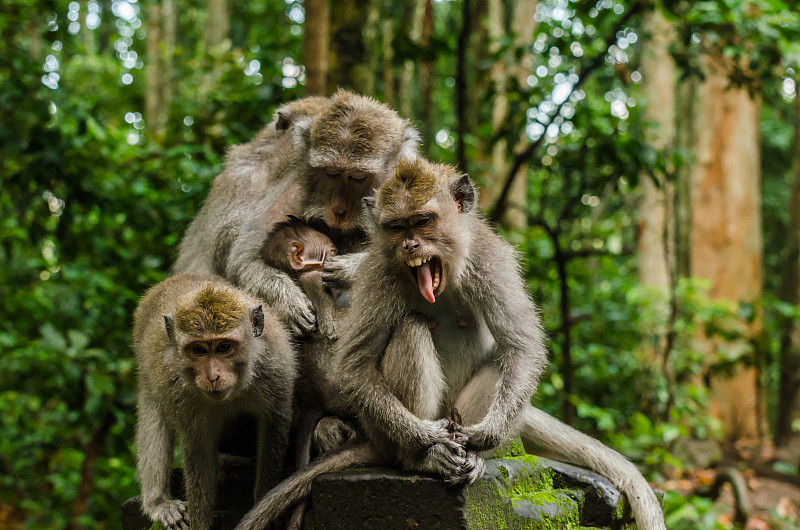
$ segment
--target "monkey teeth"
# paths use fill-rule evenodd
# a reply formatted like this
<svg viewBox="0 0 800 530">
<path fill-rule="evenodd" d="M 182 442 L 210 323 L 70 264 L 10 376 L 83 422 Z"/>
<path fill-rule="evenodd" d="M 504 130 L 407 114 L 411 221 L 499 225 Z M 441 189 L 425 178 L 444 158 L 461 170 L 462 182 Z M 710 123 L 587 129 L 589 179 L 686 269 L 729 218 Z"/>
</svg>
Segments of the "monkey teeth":
<svg viewBox="0 0 800 530">
<path fill-rule="evenodd" d="M 438 268 L 434 271 L 434 275 L 432 285 L 433 289 L 435 290 L 439 287 L 440 281 L 440 273 L 438 269 Z"/>
<path fill-rule="evenodd" d="M 406 261 L 407 266 L 412 267 L 412 268 L 421 266 L 423 263 L 427 263 L 432 258 L 428 257 L 424 258 L 416 257 L 418 258 L 411 258 Z"/>
</svg>

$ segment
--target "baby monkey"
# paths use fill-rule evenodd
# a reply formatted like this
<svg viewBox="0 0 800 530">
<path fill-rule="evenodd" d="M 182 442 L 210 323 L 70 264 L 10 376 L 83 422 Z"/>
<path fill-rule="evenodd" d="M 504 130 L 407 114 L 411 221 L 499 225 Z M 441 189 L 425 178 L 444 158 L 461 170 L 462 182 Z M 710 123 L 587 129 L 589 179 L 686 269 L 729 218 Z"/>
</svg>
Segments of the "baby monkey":
<svg viewBox="0 0 800 530">
<path fill-rule="evenodd" d="M 259 418 L 255 500 L 259 498 L 279 480 L 291 423 L 292 401 L 296 371 L 294 356 L 286 331 L 272 311 L 255 298 L 218 277 L 193 274 L 179 274 L 156 285 L 145 294 L 134 315 L 133 343 L 138 369 L 138 417 L 136 433 L 137 466 L 141 487 L 142 511 L 169 530 L 206 529 L 211 528 L 218 476 L 217 442 L 226 424 L 240 414 L 247 413 Z M 173 457 L 173 444 L 176 434 L 181 442 L 187 503 L 171 498 L 169 481 Z"/>
<path fill-rule="evenodd" d="M 289 216 L 287 220 L 276 224 L 264 240 L 261 253 L 265 263 L 288 274 L 302 287 L 315 309 L 319 331 L 303 338 L 300 344 L 299 369 L 299 382 L 296 386 L 298 405 L 296 415 L 295 465 L 298 470 L 304 470 L 310 462 L 312 441 L 315 437 L 317 451 L 324 453 L 336 448 L 355 436 L 355 431 L 339 418 L 353 417 L 346 398 L 333 376 L 333 350 L 337 322 L 342 319 L 345 309 L 340 307 L 339 298 L 330 289 L 323 286 L 321 279 L 322 268 L 325 261 L 337 253 L 337 249 L 329 237 L 313 226 L 293 216 Z M 305 500 L 294 509 L 288 528 L 300 528 L 305 510 Z"/>
</svg>

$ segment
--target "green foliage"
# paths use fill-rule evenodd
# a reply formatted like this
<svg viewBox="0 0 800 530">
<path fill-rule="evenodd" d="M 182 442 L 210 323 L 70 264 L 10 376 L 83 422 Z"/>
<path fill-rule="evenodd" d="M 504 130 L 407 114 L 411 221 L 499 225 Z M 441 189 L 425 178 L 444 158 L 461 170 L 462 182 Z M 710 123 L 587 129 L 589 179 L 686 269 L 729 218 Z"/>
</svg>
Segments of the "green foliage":
<svg viewBox="0 0 800 530">
<path fill-rule="evenodd" d="M 8 1 L 0 9 L 0 112 L 7 117 L 0 130 L 0 430 L 0 514 L 8 507 L 30 527 L 117 527 L 118 505 L 136 491 L 132 447 L 135 395 L 129 331 L 132 312 L 142 292 L 167 274 L 180 236 L 204 198 L 228 146 L 250 139 L 280 103 L 301 96 L 301 2 L 233 2 L 229 43 L 207 54 L 203 49 L 204 3 L 182 3 L 170 78 L 174 90 L 164 134 L 157 139 L 143 119 L 145 88 L 144 4 L 132 3 L 133 17 L 117 16 L 112 1 L 102 0 L 99 27 L 72 32 L 69 0 Z M 731 81 L 758 91 L 763 98 L 762 139 L 765 297 L 749 305 L 709 299 L 704 283 L 685 279 L 676 286 L 674 320 L 669 324 L 670 294 L 636 285 L 637 184 L 643 177 L 666 183 L 684 162 L 682 151 L 659 151 L 646 144 L 637 66 L 645 2 L 569 2 L 539 1 L 530 77 L 509 76 L 507 116 L 497 128 L 492 126 L 493 70 L 499 63 L 513 69 L 528 50 L 515 44 L 510 13 L 505 16 L 506 37 L 496 47 L 486 44 L 482 13 L 475 14 L 476 29 L 470 44 L 468 133 L 455 139 L 454 78 L 462 2 L 434 2 L 432 48 L 426 49 L 407 37 L 412 18 L 407 3 L 380 2 L 381 18 L 394 32 L 394 76 L 409 61 L 432 60 L 434 73 L 431 123 L 418 123 L 427 136 L 424 151 L 434 159 L 453 162 L 456 140 L 466 142 L 470 173 L 485 185 L 499 180 L 489 156 L 498 140 L 506 140 L 508 160 L 524 144 L 540 142 L 525 169 L 528 228 L 503 232 L 524 256 L 529 289 L 541 307 L 551 338 L 552 366 L 540 385 L 537 404 L 554 413 L 565 399 L 576 407 L 578 428 L 600 435 L 657 477 L 682 466 L 673 444 L 682 437 L 716 438 L 720 426 L 706 417 L 706 378 L 744 364 L 761 366 L 769 405 L 776 400 L 781 332 L 800 319 L 798 307 L 778 300 L 788 221 L 786 193 L 791 177 L 791 104 L 782 83 L 797 77 L 799 14 L 779 0 L 664 3 L 681 36 L 673 51 L 684 76 L 698 74 L 700 57 L 714 47 L 729 61 Z M 667 493 L 669 528 L 715 528 L 718 508 L 709 501 Z M 574 368 L 574 395 L 564 393 L 566 332 Z M 423 106 L 415 84 L 411 96 L 415 113 Z M 676 333 L 669 351 L 663 343 L 670 324 Z M 381 72 L 375 71 L 378 98 L 385 94 Z M 562 313 L 561 288 L 569 298 L 567 315 Z M 697 339 L 702 336 L 713 338 L 713 351 Z M 386 50 L 376 42 L 375 65 Z M 82 17 L 93 2 L 79 3 Z"/>
<path fill-rule="evenodd" d="M 205 100 L 198 97 L 204 56 L 181 63 L 182 90 L 170 111 L 172 126 L 159 144 L 151 141 L 141 131 L 142 70 L 123 66 L 114 48 L 116 31 L 130 26 L 111 14 L 110 4 L 104 7 L 110 32 L 98 30 L 95 54 L 89 51 L 81 34 L 68 34 L 67 2 L 13 2 L 0 9 L 0 79 L 5 87 L 0 95 L 0 111 L 11 117 L 0 129 L 0 312 L 0 424 L 5 434 L 0 441 L 0 504 L 22 511 L 28 527 L 55 528 L 70 524 L 88 528 L 116 528 L 120 503 L 137 492 L 131 446 L 135 418 L 134 367 L 130 347 L 131 315 L 142 291 L 166 276 L 179 238 L 205 196 L 213 176 L 219 171 L 224 147 L 251 137 L 278 103 L 300 94 L 275 89 L 284 54 L 296 52 L 297 38 L 255 36 L 265 47 L 274 46 L 260 71 L 269 88 L 242 74 L 242 63 L 264 55 L 234 47 L 214 58 L 218 83 Z M 43 64 L 57 64 L 58 86 L 43 84 Z M 180 45 L 193 47 L 198 39 L 187 31 Z M 129 50 L 144 48 L 140 37 L 133 32 Z M 283 7 L 272 6 L 265 15 L 284 18 Z M 27 32 L 12 21 L 35 20 Z M 132 73 L 135 82 L 127 86 L 120 80 L 123 73 Z M 183 12 L 184 18 L 195 15 L 196 9 Z"/>
</svg>

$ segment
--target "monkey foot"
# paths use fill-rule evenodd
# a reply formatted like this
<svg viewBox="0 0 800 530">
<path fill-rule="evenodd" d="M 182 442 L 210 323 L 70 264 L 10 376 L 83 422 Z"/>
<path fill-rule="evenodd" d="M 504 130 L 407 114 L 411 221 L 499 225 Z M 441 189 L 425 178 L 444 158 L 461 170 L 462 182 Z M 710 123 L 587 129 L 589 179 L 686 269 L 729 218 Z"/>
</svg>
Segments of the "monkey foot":
<svg viewBox="0 0 800 530">
<path fill-rule="evenodd" d="M 172 500 L 159 505 L 152 511 L 150 515 L 153 520 L 162 524 L 168 530 L 189 530 L 190 527 L 187 516 L 187 508 L 185 503 L 179 500 Z"/>
</svg>

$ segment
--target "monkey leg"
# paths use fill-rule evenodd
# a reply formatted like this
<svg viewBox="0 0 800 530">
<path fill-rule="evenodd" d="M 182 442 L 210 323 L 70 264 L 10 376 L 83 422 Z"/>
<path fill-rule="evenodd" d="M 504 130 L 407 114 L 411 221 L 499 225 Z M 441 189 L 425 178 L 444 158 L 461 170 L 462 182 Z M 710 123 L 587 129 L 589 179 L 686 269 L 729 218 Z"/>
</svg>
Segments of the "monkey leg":
<svg viewBox="0 0 800 530">
<path fill-rule="evenodd" d="M 295 460 L 296 470 L 299 471 L 307 468 L 310 461 L 312 440 L 316 425 L 322 415 L 322 409 L 318 407 L 313 407 L 309 408 L 302 408 L 296 434 L 295 453 Z M 303 498 L 295 507 L 292 513 L 287 527 L 291 530 L 298 530 L 301 528 L 307 504 L 307 499 Z"/>
<path fill-rule="evenodd" d="M 201 432 L 200 428 L 191 430 L 183 439 L 183 453 L 184 479 L 189 511 L 188 517 L 191 530 L 206 530 L 211 528 L 214 504 L 216 497 L 218 470 L 215 429 L 209 426 L 205 426 L 207 432 Z"/>
<path fill-rule="evenodd" d="M 324 454 L 329 453 L 341 448 L 348 442 L 356 439 L 357 433 L 355 429 L 347 422 L 335 416 L 326 416 L 319 420 L 314 429 L 313 436 L 313 444 L 317 454 Z"/>
<path fill-rule="evenodd" d="M 176 499 L 170 499 L 169 486 L 172 464 L 174 436 L 161 411 L 140 394 L 136 433 L 137 467 L 141 483 L 141 499 L 143 512 L 152 520 L 161 524 L 169 530 L 188 530 L 187 511 L 185 503 Z"/>
<path fill-rule="evenodd" d="M 638 526 L 642 530 L 665 530 L 664 517 L 659 503 L 652 489 L 634 464 L 622 455 L 593 438 L 582 433 L 540 410 L 528 404 L 519 416 L 519 430 L 522 437 L 556 456 L 556 458 L 590 469 L 608 478 L 628 498 Z"/>
</svg>

